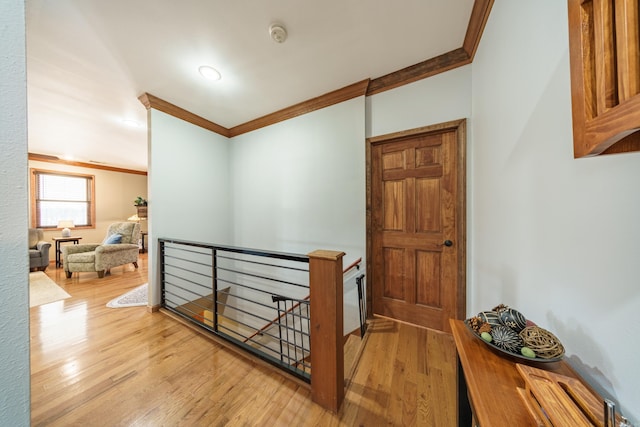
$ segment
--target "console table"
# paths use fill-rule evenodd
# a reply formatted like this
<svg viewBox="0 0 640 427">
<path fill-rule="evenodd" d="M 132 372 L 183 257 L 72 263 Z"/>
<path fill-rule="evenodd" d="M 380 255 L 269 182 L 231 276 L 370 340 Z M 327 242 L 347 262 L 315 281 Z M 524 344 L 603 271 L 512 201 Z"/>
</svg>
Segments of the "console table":
<svg viewBox="0 0 640 427">
<path fill-rule="evenodd" d="M 538 426 L 518 392 L 516 388 L 524 388 L 525 382 L 515 366 L 517 362 L 493 351 L 472 333 L 461 320 L 450 319 L 450 323 L 458 354 L 458 415 L 459 425 L 477 425 L 483 427 L 517 427 Z M 545 363 L 535 363 L 534 367 L 580 380 L 589 390 L 593 391 L 565 361 Z"/>
<path fill-rule="evenodd" d="M 56 268 L 62 267 L 61 256 L 61 250 L 60 245 L 64 242 L 72 242 L 77 245 L 82 238 L 83 237 L 75 236 L 71 236 L 67 237 L 52 237 L 55 243 L 56 263 Z"/>
</svg>

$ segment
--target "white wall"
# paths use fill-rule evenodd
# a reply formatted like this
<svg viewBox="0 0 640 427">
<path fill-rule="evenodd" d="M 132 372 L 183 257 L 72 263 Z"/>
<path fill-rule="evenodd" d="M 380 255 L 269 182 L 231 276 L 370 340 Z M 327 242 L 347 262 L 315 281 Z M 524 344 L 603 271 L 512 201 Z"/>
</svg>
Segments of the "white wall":
<svg viewBox="0 0 640 427">
<path fill-rule="evenodd" d="M 173 238 L 185 240 L 226 244 L 231 244 L 229 197 L 229 139 L 156 110 L 151 110 L 149 124 L 150 133 L 149 144 L 149 214 L 150 260 L 157 254 L 157 238 Z M 150 283 L 157 283 L 157 269 L 150 272 Z M 159 291 L 155 288 L 152 298 L 153 304 L 159 303 Z"/>
<path fill-rule="evenodd" d="M 360 97 L 236 137 L 231 142 L 231 183 L 233 190 L 233 224 L 235 245 L 305 254 L 316 249 L 331 249 L 344 251 L 347 255 L 344 260 L 345 266 L 365 254 L 365 170 L 363 161 L 365 154 L 364 119 L 364 97 Z"/>
<path fill-rule="evenodd" d="M 151 110 L 150 193 L 151 238 L 167 237 L 268 250 L 306 254 L 319 248 L 345 251 L 344 267 L 360 257 L 365 259 L 366 243 L 365 186 L 365 136 L 364 97 L 360 97 L 239 136 L 230 141 L 225 138 L 155 110 Z M 345 285 L 345 305 L 348 313 L 344 329 L 349 332 L 358 326 L 355 279 L 353 275 Z M 191 204 L 191 199 L 200 199 L 204 193 L 204 203 Z M 151 273 L 151 283 L 157 283 L 157 270 Z M 153 300 L 159 302 L 159 293 Z"/>
<path fill-rule="evenodd" d="M 376 136 L 464 118 L 471 118 L 471 65 L 459 68 L 388 91 L 382 92 L 367 98 L 367 137 Z"/>
<path fill-rule="evenodd" d="M 25 57 L 25 19 L 24 2 L 20 0 L 0 1 L 0 110 L 0 200 L 0 293 L 2 300 L 0 307 L 0 386 L 0 419 L 3 425 L 26 426 L 30 424 L 29 309 L 28 283 L 27 186 L 26 62 Z"/>
<path fill-rule="evenodd" d="M 473 103 L 471 173 L 468 179 L 472 189 L 471 211 L 469 315 L 502 302 L 520 310 L 532 320 L 556 333 L 565 346 L 569 362 L 602 392 L 620 403 L 626 415 L 640 423 L 640 370 L 638 364 L 640 338 L 640 264 L 637 259 L 640 252 L 640 153 L 633 153 L 574 160 L 572 146 L 570 79 L 568 52 L 567 3 L 554 0 L 531 2 L 496 0 L 473 64 Z"/>
<path fill-rule="evenodd" d="M 346 253 L 343 262 L 344 268 L 360 257 L 363 261 L 361 271 L 365 271 L 366 256 L 365 165 L 365 97 L 359 97 L 236 137 L 231 141 L 231 174 L 234 245 L 244 247 L 306 254 L 317 249 L 339 250 Z M 359 327 L 355 274 L 344 285 L 345 320 L 344 331 L 349 332 Z"/>
</svg>

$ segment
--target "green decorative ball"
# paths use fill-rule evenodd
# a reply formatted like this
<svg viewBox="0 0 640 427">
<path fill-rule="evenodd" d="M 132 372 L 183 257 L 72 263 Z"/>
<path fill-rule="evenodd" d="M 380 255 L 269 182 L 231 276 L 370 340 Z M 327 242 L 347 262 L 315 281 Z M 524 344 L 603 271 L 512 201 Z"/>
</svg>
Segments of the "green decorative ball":
<svg viewBox="0 0 640 427">
<path fill-rule="evenodd" d="M 525 346 L 521 348 L 521 353 L 523 356 L 531 358 L 535 358 L 536 356 L 535 352 L 531 349 L 528 347 Z"/>
<path fill-rule="evenodd" d="M 493 339 L 490 333 L 486 332 L 482 332 L 481 334 L 481 338 L 487 342 L 491 342 Z"/>
</svg>

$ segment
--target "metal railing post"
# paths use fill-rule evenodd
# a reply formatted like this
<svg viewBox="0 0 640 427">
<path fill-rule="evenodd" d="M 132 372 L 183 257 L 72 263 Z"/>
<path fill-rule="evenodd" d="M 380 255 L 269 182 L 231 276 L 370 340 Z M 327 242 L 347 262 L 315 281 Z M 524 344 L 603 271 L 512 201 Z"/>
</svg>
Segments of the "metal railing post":
<svg viewBox="0 0 640 427">
<path fill-rule="evenodd" d="M 363 339 L 367 328 L 366 321 L 366 302 L 364 298 L 363 280 L 365 276 L 363 273 L 356 278 L 359 306 L 359 311 L 360 329 L 361 339 Z"/>
<path fill-rule="evenodd" d="M 165 291 L 164 293 L 165 287 L 165 241 L 159 241 L 158 248 L 159 246 L 160 260 L 160 292 L 160 305 L 161 307 L 165 305 Z"/>
<path fill-rule="evenodd" d="M 217 250 L 213 248 L 212 255 L 212 270 L 213 304 L 212 310 L 213 316 L 213 327 L 215 332 L 219 332 L 218 323 L 218 291 L 217 268 Z"/>
</svg>

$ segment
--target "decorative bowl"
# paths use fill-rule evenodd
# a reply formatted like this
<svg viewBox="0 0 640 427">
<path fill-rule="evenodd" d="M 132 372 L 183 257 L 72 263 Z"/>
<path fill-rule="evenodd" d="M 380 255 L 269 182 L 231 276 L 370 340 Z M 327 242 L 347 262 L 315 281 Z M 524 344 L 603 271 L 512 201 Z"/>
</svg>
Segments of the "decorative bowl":
<svg viewBox="0 0 640 427">
<path fill-rule="evenodd" d="M 522 314 L 515 310 L 504 307 L 497 311 L 491 310 L 481 312 L 474 318 L 470 318 L 463 321 L 472 334 L 491 349 L 503 356 L 508 356 L 520 361 L 539 363 L 550 363 L 560 361 L 564 356 L 564 349 L 558 339 L 551 333 L 541 328 L 535 327 L 535 323 L 526 320 Z M 536 353 L 536 357 L 529 357 L 522 354 L 518 347 L 522 347 L 523 341 L 520 339 L 520 345 L 515 344 L 516 340 L 510 334 L 506 334 L 504 328 L 510 329 L 519 339 L 524 322 L 543 332 L 548 332 L 543 338 L 551 340 L 552 351 L 556 353 L 543 352 L 534 346 L 529 346 L 525 343 L 523 343 Z M 478 331 L 478 318 L 483 322 L 489 323 L 499 333 L 497 337 L 500 345 L 496 345 L 496 342 L 483 339 Z M 485 314 L 495 312 L 505 322 L 498 328 L 495 324 L 495 317 L 491 315 L 487 316 Z M 540 338 L 537 334 L 535 338 Z"/>
</svg>

